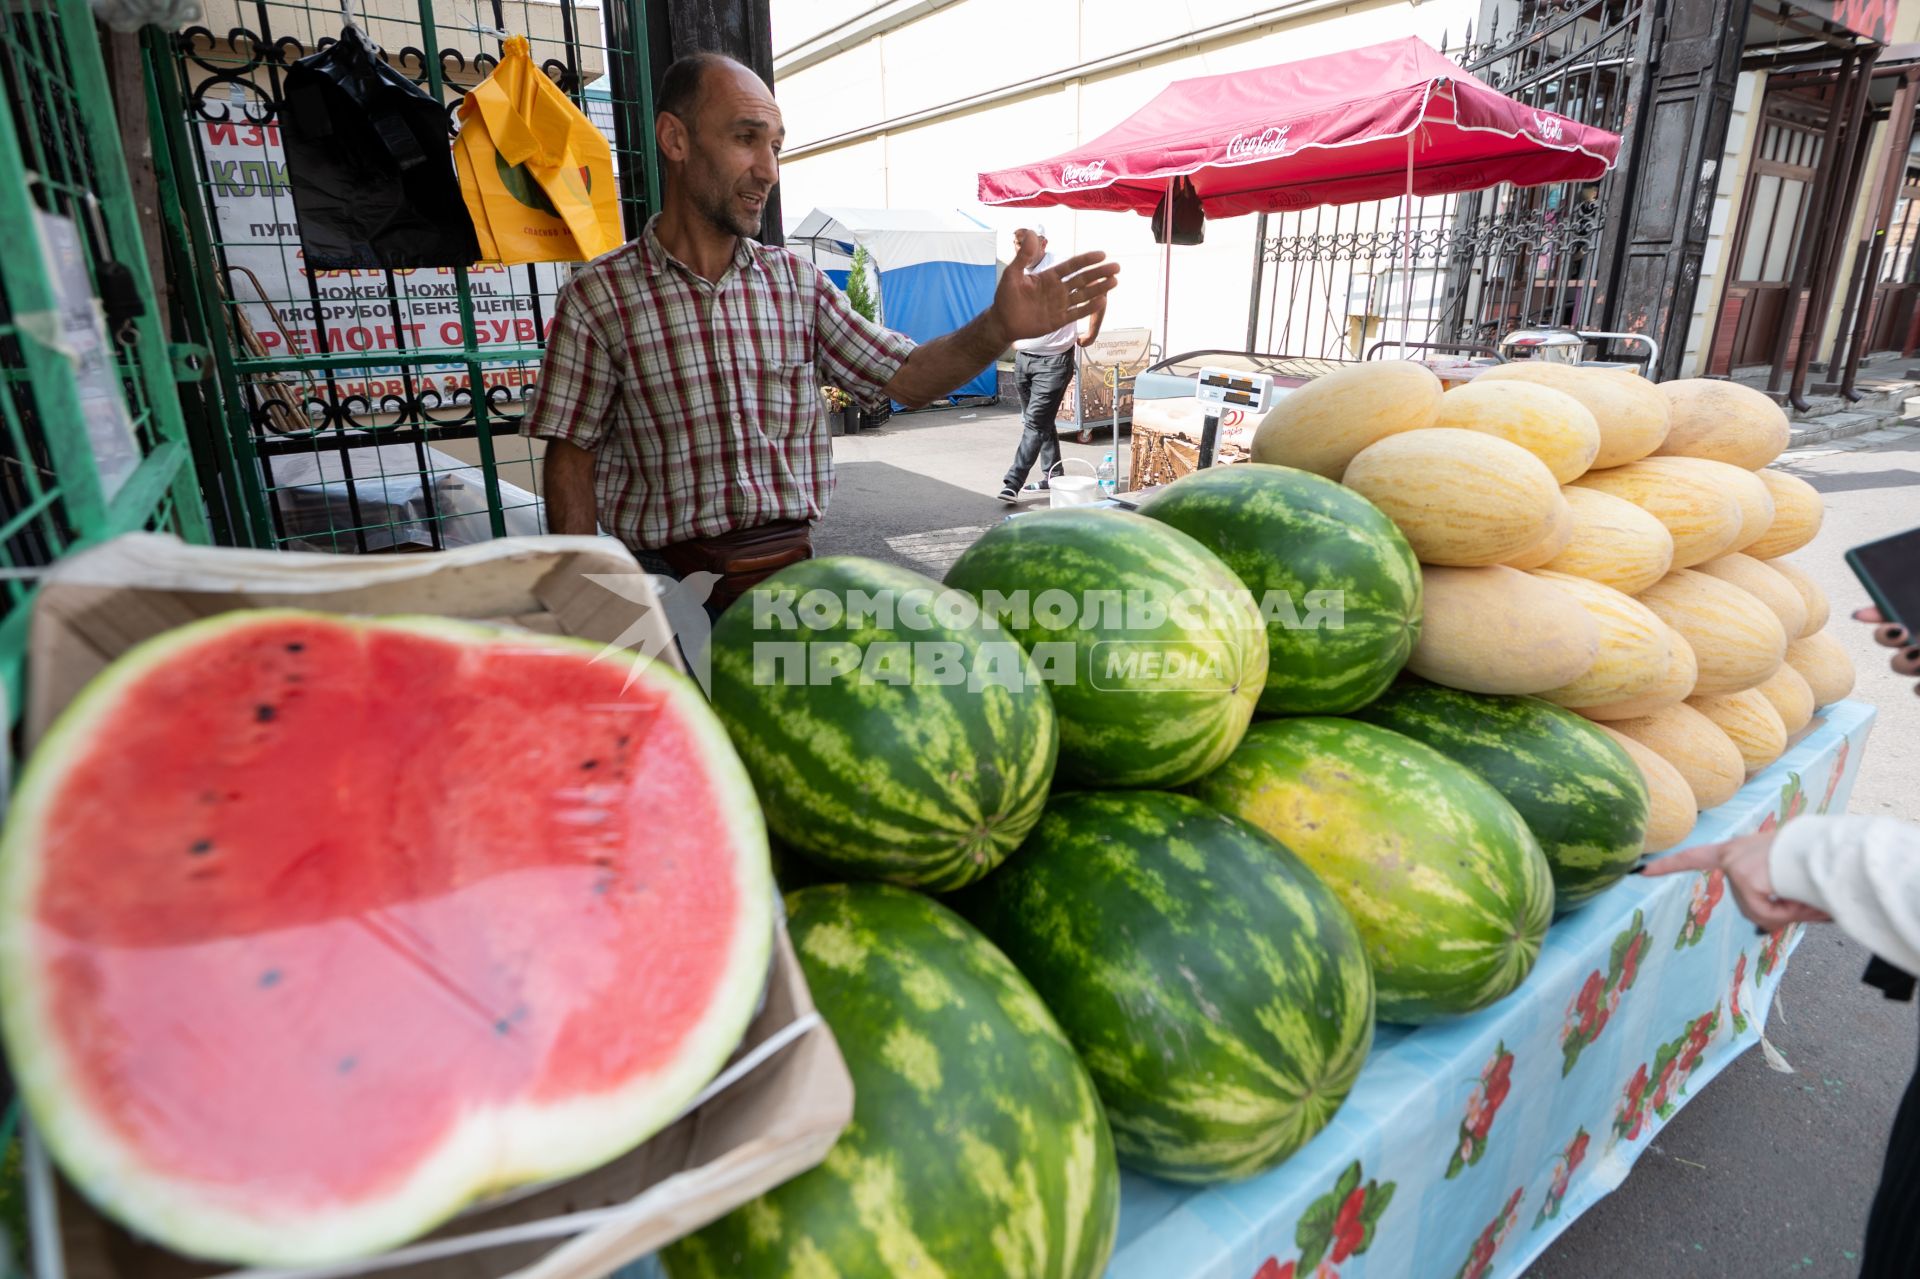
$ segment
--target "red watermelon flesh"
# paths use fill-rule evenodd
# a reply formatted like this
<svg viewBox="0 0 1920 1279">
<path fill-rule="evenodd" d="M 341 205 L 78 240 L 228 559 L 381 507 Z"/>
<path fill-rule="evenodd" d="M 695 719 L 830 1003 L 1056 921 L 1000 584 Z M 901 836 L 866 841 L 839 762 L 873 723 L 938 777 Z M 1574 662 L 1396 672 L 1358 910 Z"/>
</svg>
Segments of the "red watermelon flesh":
<svg viewBox="0 0 1920 1279">
<path fill-rule="evenodd" d="M 491 1189 L 578 1172 L 617 1156 L 669 1122 L 724 1063 L 752 1016 L 770 958 L 772 886 L 760 813 L 738 758 L 695 688 L 657 662 L 636 673 L 629 657 L 595 663 L 596 645 L 429 619 L 356 620 L 300 612 L 233 613 L 160 637 L 122 658 L 80 696 L 34 755 L 0 843 L 0 1024 L 31 1112 L 64 1170 L 109 1214 L 181 1252 L 259 1264 L 306 1264 L 372 1252 L 416 1236 Z"/>
</svg>

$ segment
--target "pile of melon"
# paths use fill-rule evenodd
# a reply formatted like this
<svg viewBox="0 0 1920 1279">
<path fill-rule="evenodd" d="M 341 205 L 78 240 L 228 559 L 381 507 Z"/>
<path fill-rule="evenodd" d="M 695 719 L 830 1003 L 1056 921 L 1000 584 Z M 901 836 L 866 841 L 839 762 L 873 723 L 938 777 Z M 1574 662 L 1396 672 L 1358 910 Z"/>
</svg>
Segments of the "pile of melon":
<svg viewBox="0 0 1920 1279">
<path fill-rule="evenodd" d="M 1841 644 L 1825 632 L 1829 604 L 1811 578 L 1782 558 L 1813 540 L 1823 519 L 1820 497 L 1806 481 L 1771 466 L 1790 438 L 1785 413 L 1763 394 L 1730 382 L 1702 379 L 1653 384 L 1634 372 L 1532 362 L 1503 364 L 1450 391 L 1417 362 L 1362 363 L 1321 378 L 1283 399 L 1259 426 L 1251 448 L 1254 461 L 1294 466 L 1340 480 L 1372 501 L 1400 527 L 1422 564 L 1425 618 L 1408 670 L 1435 683 L 1479 693 L 1533 695 L 1578 712 L 1607 728 L 1641 767 L 1655 803 L 1647 849 L 1669 848 L 1691 832 L 1698 812 L 1724 802 L 1751 776 L 1778 759 L 1819 709 L 1848 695 L 1855 676 Z"/>
</svg>

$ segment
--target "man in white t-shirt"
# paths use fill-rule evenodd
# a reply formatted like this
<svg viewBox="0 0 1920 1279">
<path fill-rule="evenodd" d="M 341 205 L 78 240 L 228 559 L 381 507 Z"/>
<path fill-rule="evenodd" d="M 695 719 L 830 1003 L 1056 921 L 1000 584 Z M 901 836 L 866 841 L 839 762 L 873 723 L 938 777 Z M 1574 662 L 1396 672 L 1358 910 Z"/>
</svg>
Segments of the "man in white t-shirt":
<svg viewBox="0 0 1920 1279">
<path fill-rule="evenodd" d="M 1038 487 L 1043 489 L 1061 455 L 1055 420 L 1074 372 L 1076 347 L 1089 346 L 1097 337 L 1105 313 L 1104 298 L 1088 318 L 1088 331 L 1081 337 L 1077 322 L 1070 321 L 1048 335 L 1016 342 L 1016 385 L 1022 408 L 1023 430 L 1012 465 L 1008 469 L 998 499 L 1010 505 L 1016 503 L 1030 471 L 1038 461 L 1041 469 Z M 1048 250 L 1044 226 L 1038 224 L 1015 231 L 1016 252 L 1026 250 L 1029 240 L 1036 241 L 1041 255 L 1027 270 L 1028 275 L 1050 268 L 1056 260 Z"/>
</svg>

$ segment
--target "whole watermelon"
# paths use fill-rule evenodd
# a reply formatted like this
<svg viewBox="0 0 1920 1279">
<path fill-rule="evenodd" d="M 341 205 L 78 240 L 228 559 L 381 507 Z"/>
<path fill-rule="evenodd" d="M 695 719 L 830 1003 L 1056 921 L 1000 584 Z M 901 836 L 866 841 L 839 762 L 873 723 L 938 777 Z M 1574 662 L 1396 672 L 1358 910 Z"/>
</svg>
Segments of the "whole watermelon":
<svg viewBox="0 0 1920 1279">
<path fill-rule="evenodd" d="M 1403 534 L 1378 508 L 1354 491 L 1321 476 L 1289 467 L 1251 463 L 1196 471 L 1172 483 L 1142 505 L 1139 512 L 1186 532 L 1214 552 L 1244 582 L 1260 605 L 1271 656 L 1258 710 L 1269 715 L 1341 714 L 1362 706 L 1385 690 L 1406 663 L 1419 634 L 1423 585 L 1418 564 Z"/>
<path fill-rule="evenodd" d="M 1373 1034 L 1373 981 L 1359 936 L 1341 904 L 1286 848 L 1259 830 L 1187 796 L 1149 790 L 1058 794 L 1015 858 L 955 901 L 1033 983 L 1086 1063 L 1105 1106 L 1120 1162 L 1142 1172 L 1179 1181 L 1205 1182 L 1250 1176 L 1279 1164 L 1327 1124 L 1344 1101 L 1368 1053 Z"/>
<path fill-rule="evenodd" d="M 780 840 L 839 876 L 884 879 L 941 892 L 965 884 L 998 865 L 1040 817 L 1059 744 L 1050 695 L 1015 639 L 982 616 L 975 600 L 912 571 L 855 556 L 806 560 L 773 576 L 731 606 L 716 624 L 711 642 L 712 702 L 754 780 L 770 830 Z M 1010 678 L 978 679 L 983 671 Z"/>
<path fill-rule="evenodd" d="M 1068 508 L 1009 519 L 986 533 L 950 568 L 946 584 L 970 592 L 1025 645 L 1049 683 L 1059 721 L 1061 778 L 1075 784 L 1100 787 L 1167 787 L 1189 782 L 1213 768 L 1232 751 L 1249 723 L 1268 669 L 1267 645 L 1257 608 L 1241 580 L 1198 541 L 1164 523 L 1110 508 Z"/>
<path fill-rule="evenodd" d="M 1532 697 L 1482 695 L 1421 683 L 1407 683 L 1395 688 L 1355 714 L 1357 718 L 1411 736 L 1475 771 L 1510 802 L 1538 839 L 1553 875 L 1557 911 L 1572 909 L 1624 877 L 1637 863 L 1644 845 L 1650 802 L 1643 776 L 1624 750 L 1589 720 Z"/>
<path fill-rule="evenodd" d="M 1516 989 L 1535 962 L 1554 908 L 1551 874 L 1539 844 L 1513 807 L 1487 782 L 1439 752 L 1405 735 L 1349 719 L 1306 717 L 1257 723 L 1227 762 L 1192 788 L 1198 797 L 1265 830 L 1293 850 L 1343 902 L 1359 931 L 1372 964 L 1380 1021 L 1419 1023 L 1484 1007 Z"/>
<path fill-rule="evenodd" d="M 1018 1275 L 1038 1279 L 1094 1279 L 1104 1272 L 1118 1224 L 1119 1182 L 1107 1120 L 1087 1072 L 1033 988 L 994 945 L 951 911 L 919 894 L 881 884 L 805 888 L 786 897 L 792 938 L 820 1012 L 834 1032 L 856 1087 L 853 1119 L 823 1163 L 663 1251 L 670 1279 L 777 1279 L 815 1275 L 852 1279 Z"/>
</svg>

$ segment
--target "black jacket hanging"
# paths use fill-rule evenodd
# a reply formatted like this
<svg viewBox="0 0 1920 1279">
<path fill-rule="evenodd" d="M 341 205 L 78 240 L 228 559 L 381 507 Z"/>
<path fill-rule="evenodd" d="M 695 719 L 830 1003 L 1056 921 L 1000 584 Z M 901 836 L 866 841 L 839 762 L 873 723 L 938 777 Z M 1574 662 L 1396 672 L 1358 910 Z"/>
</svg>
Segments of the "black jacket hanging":
<svg viewBox="0 0 1920 1279">
<path fill-rule="evenodd" d="M 1196 245 L 1204 242 L 1204 214 L 1201 199 L 1189 178 L 1182 176 L 1176 179 L 1172 193 L 1171 244 Z M 1168 198 L 1162 195 L 1152 216 L 1151 225 L 1155 243 L 1169 244 L 1167 220 Z"/>
<path fill-rule="evenodd" d="M 449 118 L 445 108 L 384 62 L 359 27 L 349 25 L 337 43 L 294 64 L 287 75 L 280 131 L 306 265 L 313 270 L 467 266 L 478 259 L 479 249 L 452 163 Z"/>
</svg>

